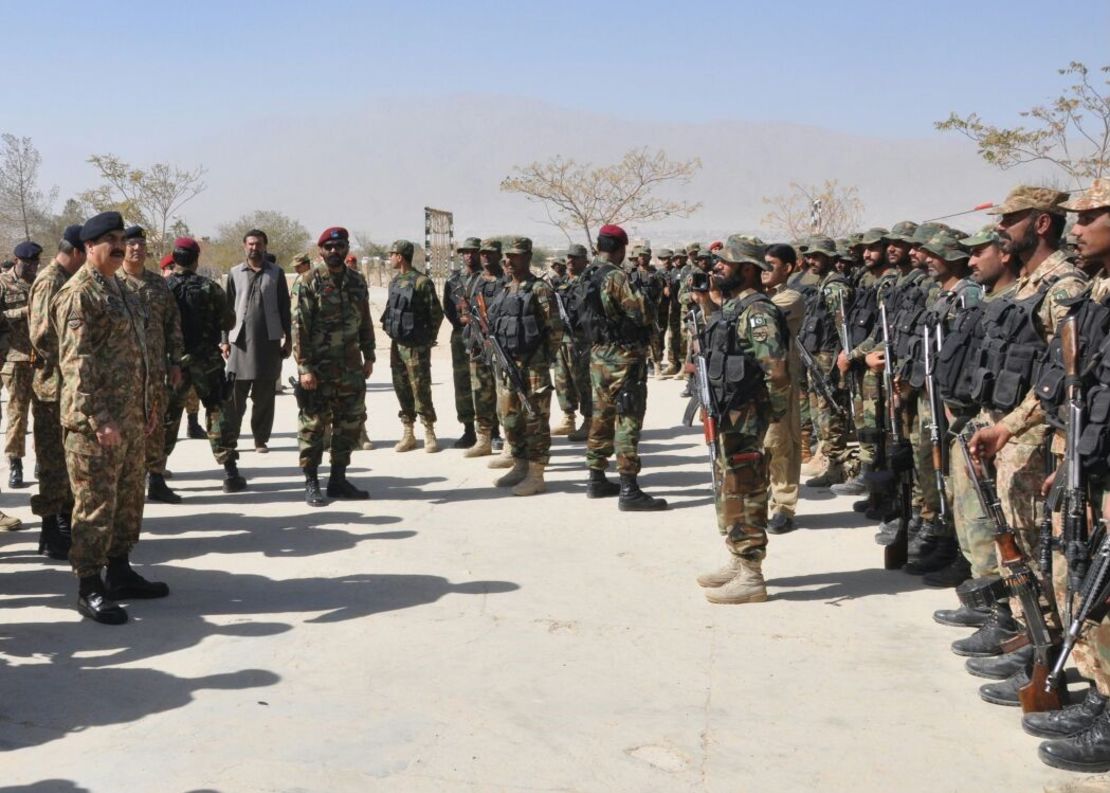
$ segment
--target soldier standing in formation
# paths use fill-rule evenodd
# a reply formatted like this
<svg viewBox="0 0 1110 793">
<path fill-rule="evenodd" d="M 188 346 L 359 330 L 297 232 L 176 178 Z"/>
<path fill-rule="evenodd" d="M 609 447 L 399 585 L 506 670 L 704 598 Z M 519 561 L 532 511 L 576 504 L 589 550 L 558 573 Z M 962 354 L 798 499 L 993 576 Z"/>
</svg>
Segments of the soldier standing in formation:
<svg viewBox="0 0 1110 793">
<path fill-rule="evenodd" d="M 25 441 L 31 404 L 33 370 L 32 365 L 33 355 L 29 335 L 28 316 L 30 289 L 37 273 L 42 247 L 35 242 L 22 242 L 14 249 L 15 263 L 11 269 L 0 275 L 0 306 L 7 338 L 7 347 L 0 373 L 8 393 L 8 409 L 5 451 L 9 465 L 9 487 L 24 488 L 22 460 L 25 454 Z"/>
<path fill-rule="evenodd" d="M 478 441 L 475 426 L 476 418 L 470 369 L 470 360 L 464 339 L 466 318 L 459 305 L 465 306 L 468 288 L 481 274 L 480 254 L 481 242 L 477 237 L 466 238 L 456 249 L 462 261 L 462 268 L 451 273 L 444 283 L 442 306 L 444 314 L 451 327 L 450 347 L 452 363 L 453 382 L 457 419 L 464 429 L 463 435 L 453 444 L 453 448 L 469 449 Z"/>
<path fill-rule="evenodd" d="M 499 436 L 499 422 L 495 371 L 478 322 L 474 320 L 474 313 L 480 310 L 480 304 L 488 307 L 501 292 L 503 285 L 503 271 L 501 265 L 501 242 L 494 239 L 485 239 L 479 243 L 479 258 L 481 269 L 474 279 L 467 282 L 465 294 L 467 311 L 461 318 L 464 324 L 464 341 L 468 357 L 470 379 L 477 432 L 476 443 L 464 452 L 464 456 L 470 458 L 486 456 L 505 448 Z"/>
<path fill-rule="evenodd" d="M 584 391 L 580 386 L 580 380 L 574 375 L 578 353 L 576 334 L 577 320 L 570 314 L 575 308 L 573 301 L 573 278 L 567 276 L 564 260 L 561 274 L 547 279 L 557 305 L 562 327 L 561 338 L 554 366 L 554 387 L 563 416 L 562 422 L 551 428 L 551 435 L 569 436 L 577 430 L 577 412 L 580 408 L 584 418 L 589 414 L 589 405 L 588 383 Z"/>
</svg>

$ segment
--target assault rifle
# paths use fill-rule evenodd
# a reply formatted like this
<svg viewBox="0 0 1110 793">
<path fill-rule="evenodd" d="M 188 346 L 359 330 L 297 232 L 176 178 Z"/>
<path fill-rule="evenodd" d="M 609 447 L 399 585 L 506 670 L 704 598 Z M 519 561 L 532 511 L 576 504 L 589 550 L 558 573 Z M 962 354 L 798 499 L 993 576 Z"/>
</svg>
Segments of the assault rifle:
<svg viewBox="0 0 1110 793">
<path fill-rule="evenodd" d="M 1085 422 L 1082 388 L 1079 374 L 1077 317 L 1069 316 L 1062 320 L 1058 329 L 1064 366 L 1066 391 L 1066 418 L 1064 466 L 1066 474 L 1063 495 L 1063 518 L 1062 547 L 1067 566 L 1066 620 L 1071 623 L 1074 601 L 1079 592 L 1090 562 L 1090 539 L 1087 535 L 1087 513 L 1086 494 L 1081 478 L 1082 468 L 1079 445 Z"/>
<path fill-rule="evenodd" d="M 683 417 L 684 426 L 692 426 L 694 413 L 699 411 L 710 462 L 713 488 L 716 494 L 719 486 L 717 464 L 719 458 L 718 425 L 720 414 L 712 391 L 709 386 L 707 364 L 702 342 L 702 315 L 700 309 L 694 308 L 688 314 L 687 320 L 690 330 L 690 350 L 693 361 L 695 388 Z"/>
<path fill-rule="evenodd" d="M 1016 597 L 1022 605 L 1029 641 L 1034 650 L 1033 667 L 1029 682 L 1017 691 L 1023 712 L 1052 710 L 1061 708 L 1063 691 L 1057 672 L 1061 650 L 1061 635 L 1056 626 L 1059 622 L 1054 600 L 1046 598 L 1041 585 L 1020 548 L 1005 516 L 994 480 L 985 473 L 981 477 L 973 462 L 968 444 L 969 437 L 979 427 L 969 424 L 957 437 L 969 478 L 986 515 L 994 525 L 994 536 L 1000 562 L 1008 573 L 1004 578 L 988 576 L 963 583 L 957 591 L 962 603 L 971 607 L 989 606 L 1000 597 Z"/>
<path fill-rule="evenodd" d="M 1064 666 L 1087 623 L 1096 625 L 1102 621 L 1110 610 L 1110 534 L 1107 534 L 1105 524 L 1101 523 L 1097 534 L 1101 538 L 1093 555 L 1086 575 L 1080 586 L 1078 604 L 1075 608 L 1059 654 L 1045 687 L 1060 686 L 1062 679 Z"/>
<path fill-rule="evenodd" d="M 884 568 L 889 570 L 900 569 L 908 560 L 908 526 L 911 516 L 913 455 L 908 442 L 903 435 L 897 406 L 892 369 L 894 365 L 892 340 L 885 301 L 879 300 L 879 310 L 884 358 L 883 375 L 883 384 L 886 395 L 886 416 L 892 451 L 888 457 L 888 464 L 899 484 L 899 526 L 892 542 L 884 548 Z"/>
<path fill-rule="evenodd" d="M 575 360 L 576 352 L 574 340 L 574 327 L 570 320 L 562 293 L 559 290 L 552 288 L 561 322 L 563 323 L 565 344 L 568 346 L 571 360 Z"/>
<path fill-rule="evenodd" d="M 925 380 L 929 418 L 928 427 L 935 481 L 939 498 L 939 518 L 946 525 L 950 525 L 944 476 L 945 466 L 944 439 L 947 435 L 947 420 L 938 391 L 935 377 L 936 357 L 943 344 L 941 321 L 938 317 L 935 329 L 935 349 L 934 338 L 926 321 L 922 327 Z"/>
<path fill-rule="evenodd" d="M 823 397 L 833 411 L 839 415 L 847 417 L 847 412 L 842 405 L 837 401 L 833 388 L 816 360 L 803 344 L 799 342 L 797 347 L 804 366 L 808 373 L 810 385 Z"/>
<path fill-rule="evenodd" d="M 846 384 L 849 395 L 849 411 L 853 426 L 859 431 L 859 424 L 856 412 L 855 403 L 856 397 L 860 390 L 853 370 L 850 368 L 845 377 Z M 846 357 L 851 350 L 849 329 L 848 327 L 844 302 L 840 301 L 838 310 L 839 316 L 839 334 L 841 347 Z"/>
<path fill-rule="evenodd" d="M 488 313 L 484 295 L 479 292 L 476 296 L 476 305 L 470 304 L 471 315 L 477 323 L 484 345 L 491 355 L 493 364 L 502 371 L 508 380 L 510 385 L 516 393 L 527 415 L 531 418 L 536 418 L 536 412 L 531 402 L 526 383 L 519 369 L 496 337 L 491 331 L 488 322 Z"/>
</svg>

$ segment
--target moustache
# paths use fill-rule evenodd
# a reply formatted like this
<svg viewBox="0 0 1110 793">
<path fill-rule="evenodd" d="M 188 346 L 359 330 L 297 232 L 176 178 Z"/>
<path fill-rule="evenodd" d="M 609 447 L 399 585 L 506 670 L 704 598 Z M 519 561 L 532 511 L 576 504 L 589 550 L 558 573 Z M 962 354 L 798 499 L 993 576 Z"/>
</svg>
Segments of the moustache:
<svg viewBox="0 0 1110 793">
<path fill-rule="evenodd" d="M 110 257 L 115 258 L 123 258 L 126 252 L 122 249 L 113 248 L 110 252 Z"/>
</svg>

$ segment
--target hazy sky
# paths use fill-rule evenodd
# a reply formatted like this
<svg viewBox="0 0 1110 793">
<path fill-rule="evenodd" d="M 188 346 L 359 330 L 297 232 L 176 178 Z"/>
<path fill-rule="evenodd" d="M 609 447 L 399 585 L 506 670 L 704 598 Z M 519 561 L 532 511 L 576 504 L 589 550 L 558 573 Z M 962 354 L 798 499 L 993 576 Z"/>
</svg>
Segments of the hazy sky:
<svg viewBox="0 0 1110 793">
<path fill-rule="evenodd" d="M 221 130 L 278 124 L 344 125 L 346 113 L 380 105 L 382 98 L 403 98 L 404 115 L 378 118 L 380 125 L 452 125 L 452 118 L 436 115 L 436 99 L 473 95 L 473 113 L 519 98 L 630 120 L 708 122 L 717 119 L 792 122 L 880 138 L 933 137 L 932 123 L 953 111 L 977 111 L 990 120 L 1012 123 L 1027 105 L 1054 97 L 1064 84 L 1054 70 L 1076 59 L 1097 67 L 1110 60 L 1110 1 L 1064 4 L 1017 1 L 899 3 L 862 0 L 838 2 L 658 2 L 650 0 L 611 2 L 285 2 L 66 2 L 2 0 L 7 64 L 0 78 L 0 131 L 32 136 L 44 156 L 44 177 L 66 196 L 93 185 L 93 171 L 82 161 L 92 152 L 113 152 L 138 163 L 179 159 L 220 143 Z M 413 97 L 427 97 L 425 113 L 412 113 Z"/>
</svg>

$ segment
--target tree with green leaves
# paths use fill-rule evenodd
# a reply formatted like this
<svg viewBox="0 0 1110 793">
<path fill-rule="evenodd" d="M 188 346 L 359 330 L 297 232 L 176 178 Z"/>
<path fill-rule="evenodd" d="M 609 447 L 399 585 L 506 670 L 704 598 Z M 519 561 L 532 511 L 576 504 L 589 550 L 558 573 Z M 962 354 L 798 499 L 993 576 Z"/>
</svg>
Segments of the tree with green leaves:
<svg viewBox="0 0 1110 793">
<path fill-rule="evenodd" d="M 287 269 L 294 256 L 306 252 L 310 239 L 309 231 L 298 221 L 276 210 L 259 210 L 244 215 L 232 222 L 219 225 L 216 236 L 206 245 L 204 253 L 204 265 L 226 271 L 244 259 L 243 238 L 249 230 L 256 229 L 265 232 L 268 238 L 267 251 L 275 256 L 280 266 Z"/>
</svg>

